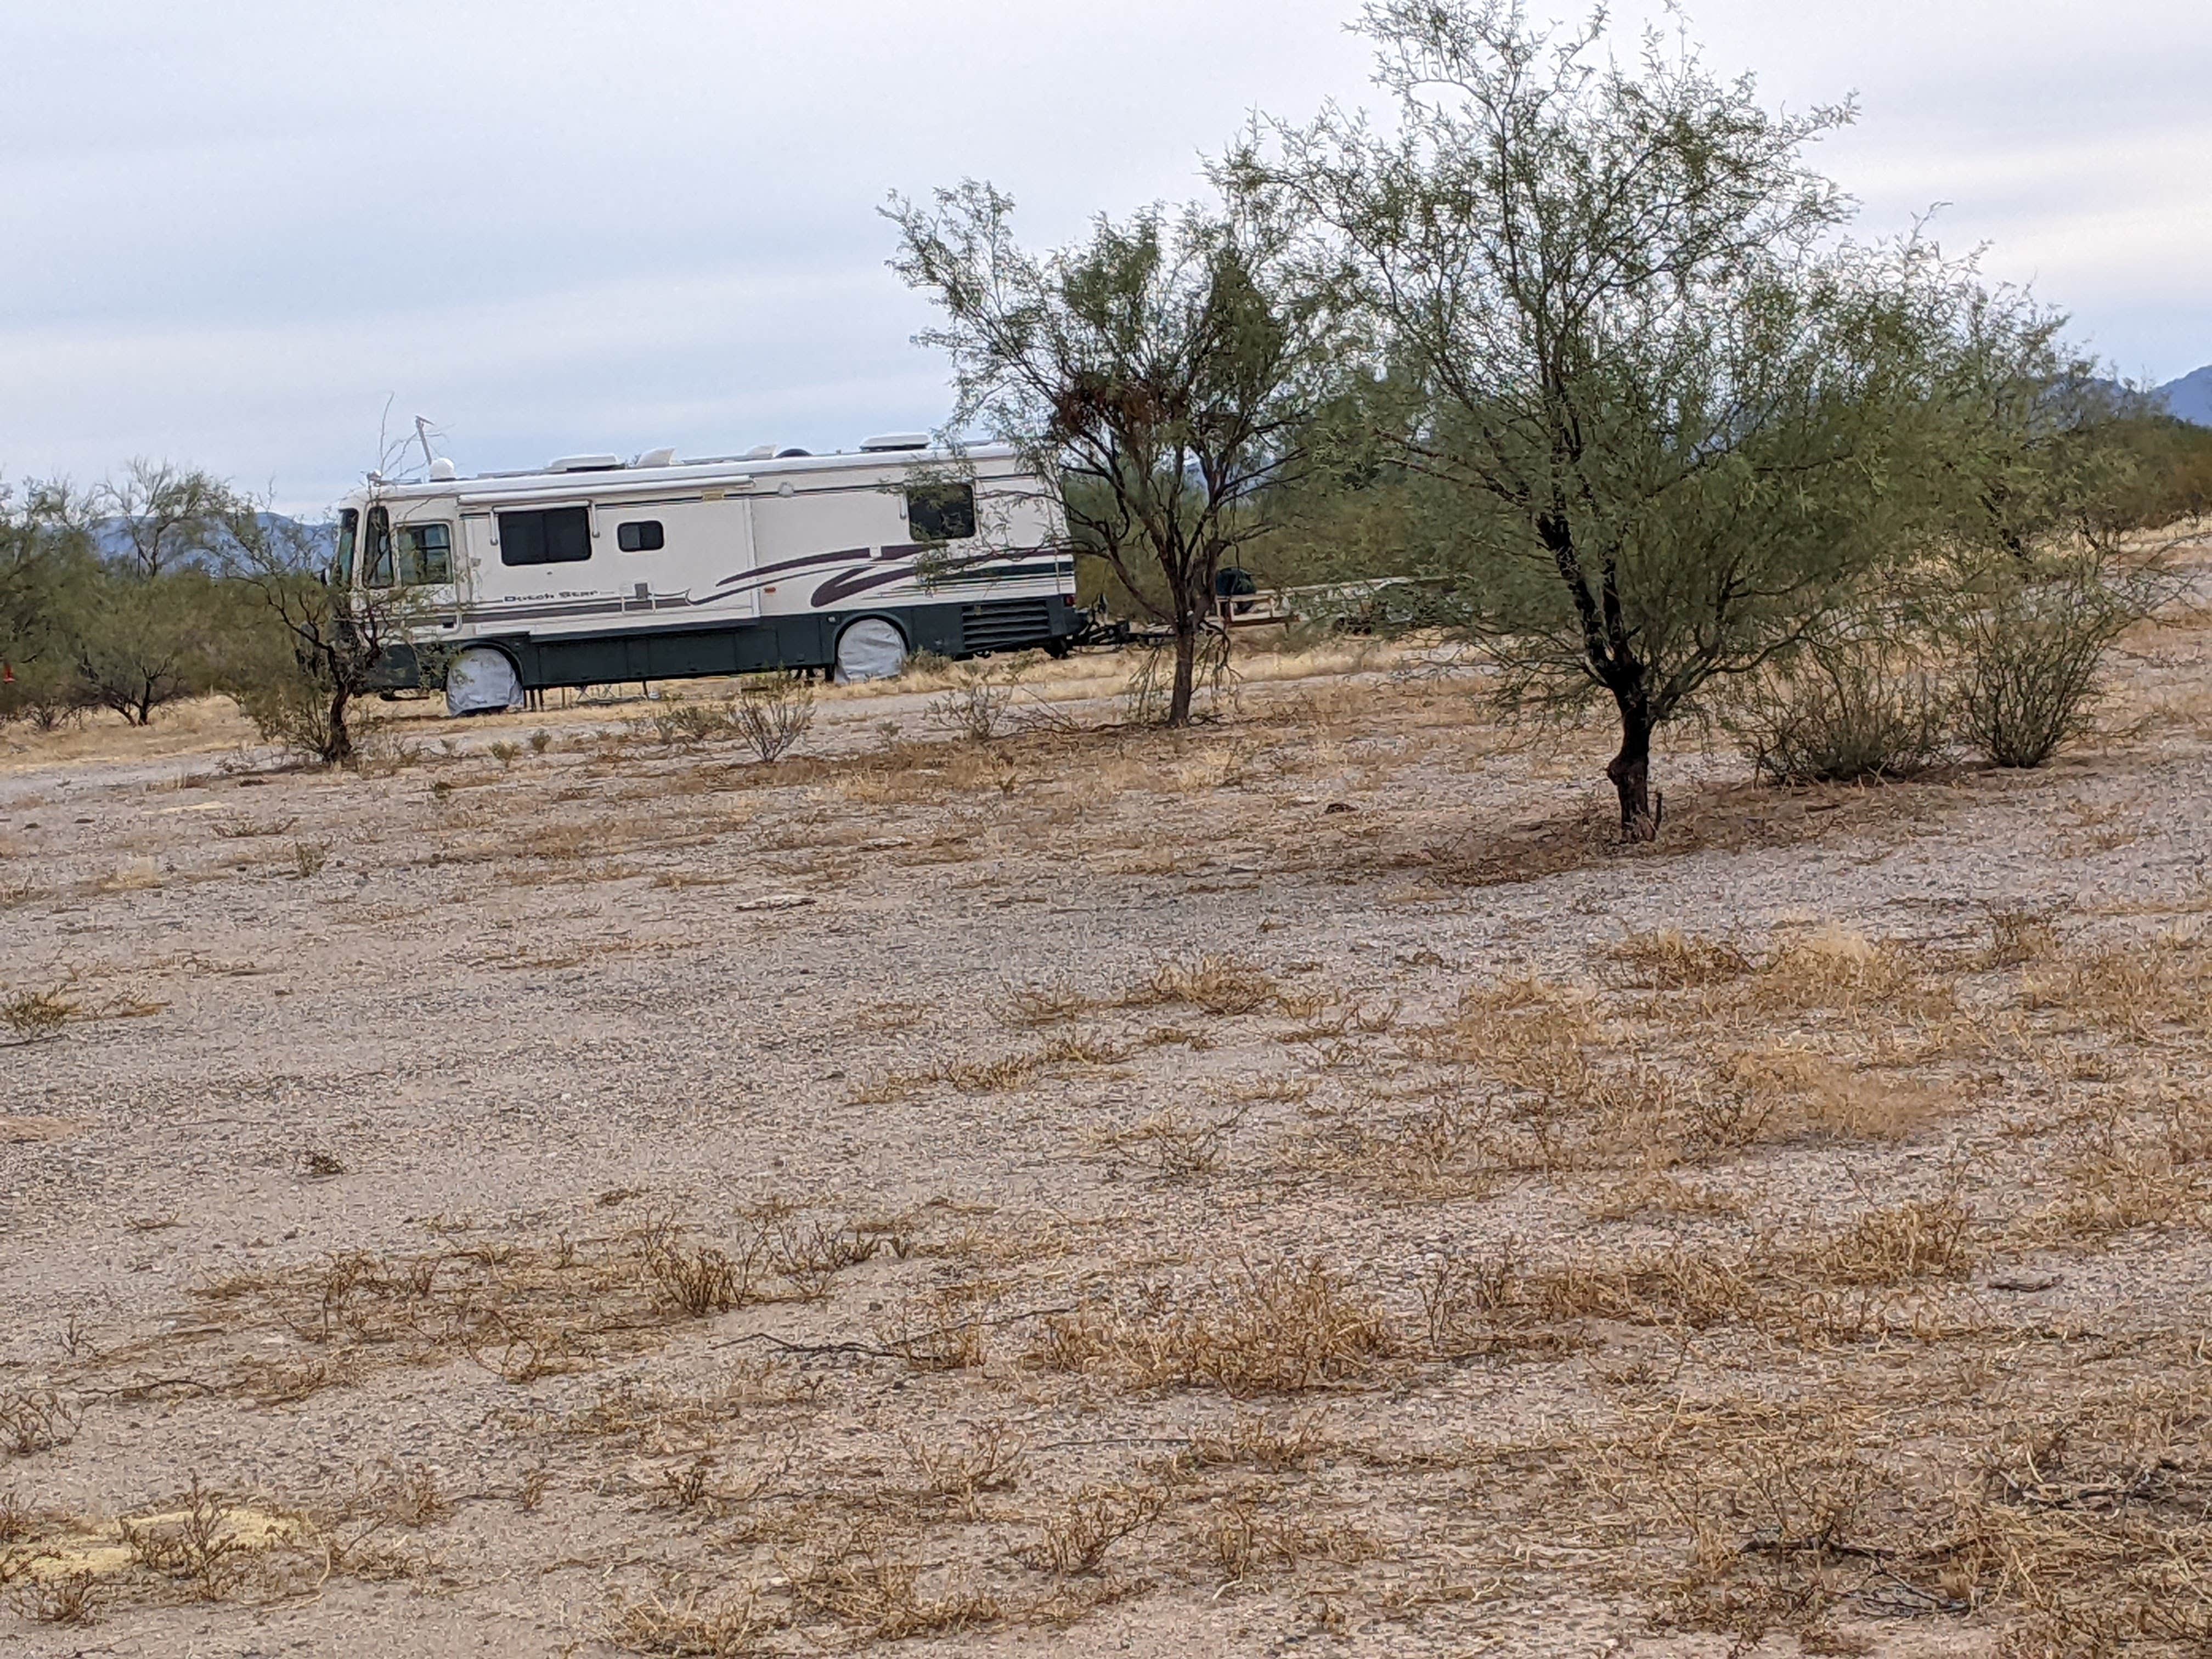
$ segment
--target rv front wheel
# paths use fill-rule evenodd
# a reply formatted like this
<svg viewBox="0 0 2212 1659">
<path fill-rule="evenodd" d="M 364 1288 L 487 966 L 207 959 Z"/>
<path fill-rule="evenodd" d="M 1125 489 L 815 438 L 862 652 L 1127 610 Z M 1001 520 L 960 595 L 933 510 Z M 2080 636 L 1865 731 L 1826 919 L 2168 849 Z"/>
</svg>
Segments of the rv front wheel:
<svg viewBox="0 0 2212 1659">
<path fill-rule="evenodd" d="M 513 661 L 502 652 L 485 646 L 457 651 L 448 665 L 445 687 L 448 714 L 457 716 L 502 711 L 522 707 L 523 693 Z"/>
<path fill-rule="evenodd" d="M 905 638 L 896 625 L 882 618 L 862 618 L 847 626 L 838 636 L 836 650 L 836 680 L 840 684 L 894 678 L 904 670 L 908 652 Z"/>
</svg>

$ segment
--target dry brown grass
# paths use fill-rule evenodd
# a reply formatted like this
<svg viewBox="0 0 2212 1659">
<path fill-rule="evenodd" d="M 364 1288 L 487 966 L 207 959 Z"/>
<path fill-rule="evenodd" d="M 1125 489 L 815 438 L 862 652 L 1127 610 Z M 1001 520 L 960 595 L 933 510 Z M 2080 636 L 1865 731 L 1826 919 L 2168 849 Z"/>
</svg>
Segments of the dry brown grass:
<svg viewBox="0 0 2212 1659">
<path fill-rule="evenodd" d="M 963 1520 L 975 1520 L 981 1496 L 1012 1491 L 1030 1472 L 1030 1464 L 1024 1443 L 1002 1423 L 985 1425 L 957 1443 L 933 1445 L 905 1433 L 899 1439 L 920 1480 L 920 1490 L 928 1497 L 944 1501 Z"/>
<path fill-rule="evenodd" d="M 1741 950 L 1729 943 L 1669 929 L 1657 932 L 1629 934 L 1612 949 L 1620 983 L 1633 988 L 1674 990 L 1729 982 L 1753 972 L 1754 964 Z"/>
<path fill-rule="evenodd" d="M 1245 1114 L 1240 1109 L 1200 1120 L 1176 1106 L 1150 1115 L 1129 1127 L 1097 1132 L 1093 1138 L 1099 1149 L 1122 1153 L 1145 1170 L 1165 1181 L 1185 1180 L 1219 1172 Z"/>
<path fill-rule="evenodd" d="M 1342 1566 L 1356 1565 L 1383 1553 L 1383 1547 L 1370 1532 L 1346 1522 L 1310 1516 L 1293 1505 L 1270 1506 L 1255 1494 L 1237 1493 L 1216 1503 L 1204 1518 L 1202 1537 L 1223 1584 L 1241 1584 L 1252 1580 L 1293 1574 L 1301 1565 L 1318 1561 Z"/>
<path fill-rule="evenodd" d="M 1985 1428 L 1948 1437 L 1933 1461 L 1918 1419 L 1835 1396 L 1784 1404 L 1738 1396 L 1674 1402 L 1595 1454 L 1604 1490 L 1631 1511 L 1681 1529 L 1688 1559 L 1665 1593 L 1670 1621 L 1754 1641 L 1775 1628 L 1811 1634 L 1841 1616 L 1976 1618 L 2002 1632 L 1997 1651 L 2023 1656 L 2128 1652 L 2177 1656 L 2201 1651 L 2212 1635 L 2212 1601 L 2199 1570 L 2209 1543 L 2207 1468 L 2196 1440 L 2207 1404 L 2200 1386 L 2180 1393 L 2137 1381 L 2112 1392 L 2102 1381 L 2069 1394 L 2064 1426 L 2031 1426 L 1993 1411 Z"/>
<path fill-rule="evenodd" d="M 757 1591 L 749 1585 L 736 1592 L 710 1593 L 696 1586 L 680 1587 L 671 1584 L 657 1594 L 634 1595 L 618 1590 L 610 1596 L 604 1616 L 606 1639 L 629 1652 L 692 1659 L 743 1659 L 768 1650 L 761 1643 L 784 1622 L 760 1609 Z"/>
<path fill-rule="evenodd" d="M 1105 1376 L 1139 1389 L 1215 1387 L 1235 1399 L 1356 1383 L 1370 1376 L 1392 1350 L 1390 1328 L 1379 1307 L 1322 1261 L 1308 1261 L 1244 1266 L 1177 1297 L 1115 1306 L 1094 1303 L 1050 1320 L 1027 1357 L 1028 1363 L 1048 1369 Z"/>
<path fill-rule="evenodd" d="M 1046 1518 L 1036 1538 L 1016 1552 L 1025 1563 L 1041 1571 L 1065 1575 L 1097 1572 L 1114 1547 L 1150 1528 L 1168 1508 L 1172 1494 L 1169 1486 L 1152 1480 L 1132 1484 L 1115 1482 L 1088 1485 L 1069 1499 L 1064 1508 Z"/>
<path fill-rule="evenodd" d="M 26 1456 L 67 1444 L 76 1437 L 85 1410 L 82 1401 L 48 1387 L 0 1391 L 0 1448 L 17 1456 Z"/>
<path fill-rule="evenodd" d="M 1139 1007 L 1172 1005 L 1191 1006 L 1217 1016 L 1237 1016 L 1257 1012 L 1272 1005 L 1281 990 L 1279 982 L 1261 967 L 1244 957 L 1226 953 L 1200 953 L 1165 958 L 1146 976 L 1121 994 L 1121 1006 Z"/>
<path fill-rule="evenodd" d="M 204 1601 L 221 1601 L 239 1586 L 246 1573 L 250 1547 L 239 1534 L 229 1508 L 214 1492 L 204 1488 L 196 1472 L 182 1507 L 174 1515 L 120 1523 L 122 1539 L 136 1559 L 150 1571 L 186 1583 L 194 1597 Z"/>
<path fill-rule="evenodd" d="M 32 991 L 25 990 L 0 999 L 0 1024 L 4 1024 L 18 1044 L 49 1040 L 58 1036 L 70 1019 L 79 1012 L 78 1004 L 62 994 L 59 990 Z"/>
<path fill-rule="evenodd" d="M 997 1599 L 953 1576 L 933 1594 L 923 1593 L 924 1566 L 902 1554 L 879 1527 L 865 1523 L 823 1544 L 807 1555 L 780 1554 L 778 1559 L 788 1581 L 790 1594 L 802 1607 L 837 1624 L 858 1642 L 896 1641 L 923 1635 L 959 1632 L 996 1623 L 1003 1614 Z"/>
</svg>

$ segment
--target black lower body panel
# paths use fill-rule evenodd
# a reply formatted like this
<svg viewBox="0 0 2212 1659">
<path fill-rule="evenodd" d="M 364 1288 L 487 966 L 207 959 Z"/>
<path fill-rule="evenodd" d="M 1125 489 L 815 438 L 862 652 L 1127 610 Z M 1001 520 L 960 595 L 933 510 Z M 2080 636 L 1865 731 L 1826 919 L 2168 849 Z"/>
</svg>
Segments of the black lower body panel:
<svg viewBox="0 0 2212 1659">
<path fill-rule="evenodd" d="M 1078 631 L 1083 620 L 1071 597 L 1057 596 L 894 607 L 720 623 L 557 636 L 488 636 L 476 640 L 392 647 L 387 653 L 377 690 L 442 685 L 444 664 L 454 652 L 472 646 L 494 646 L 514 659 L 522 686 L 529 690 L 732 675 L 780 669 L 827 668 L 834 663 L 837 637 L 845 626 L 863 617 L 884 617 L 901 628 L 910 650 L 956 659 L 1033 648 L 1057 649 Z"/>
</svg>

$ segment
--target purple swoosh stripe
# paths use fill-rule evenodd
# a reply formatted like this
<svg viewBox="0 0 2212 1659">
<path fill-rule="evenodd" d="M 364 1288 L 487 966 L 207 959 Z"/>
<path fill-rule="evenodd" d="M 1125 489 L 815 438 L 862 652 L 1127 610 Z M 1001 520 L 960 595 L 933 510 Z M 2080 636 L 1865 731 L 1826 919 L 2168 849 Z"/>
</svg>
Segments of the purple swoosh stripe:
<svg viewBox="0 0 2212 1659">
<path fill-rule="evenodd" d="M 870 558 L 872 550 L 863 547 L 807 556 L 779 562 L 724 578 L 715 586 L 722 587 L 767 579 L 788 571 L 829 562 L 848 562 Z"/>
<path fill-rule="evenodd" d="M 831 578 L 816 588 L 810 599 L 810 605 L 817 608 L 828 604 L 836 603 L 863 592 L 907 579 L 914 574 L 915 566 L 907 563 L 884 568 L 872 568 L 848 572 Z"/>
</svg>

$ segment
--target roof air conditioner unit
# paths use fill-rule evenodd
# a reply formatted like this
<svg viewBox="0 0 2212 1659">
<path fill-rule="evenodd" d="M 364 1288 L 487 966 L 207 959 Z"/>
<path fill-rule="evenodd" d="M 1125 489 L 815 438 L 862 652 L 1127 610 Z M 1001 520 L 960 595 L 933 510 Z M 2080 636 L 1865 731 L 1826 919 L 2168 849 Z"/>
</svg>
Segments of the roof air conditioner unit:
<svg viewBox="0 0 2212 1659">
<path fill-rule="evenodd" d="M 583 454 L 558 458 L 548 463 L 545 471 L 550 473 L 560 473 L 623 469 L 624 464 L 617 456 L 611 454 Z"/>
<path fill-rule="evenodd" d="M 863 440 L 858 447 L 863 453 L 920 451 L 929 448 L 931 441 L 928 433 L 896 433 L 878 435 Z"/>
</svg>

